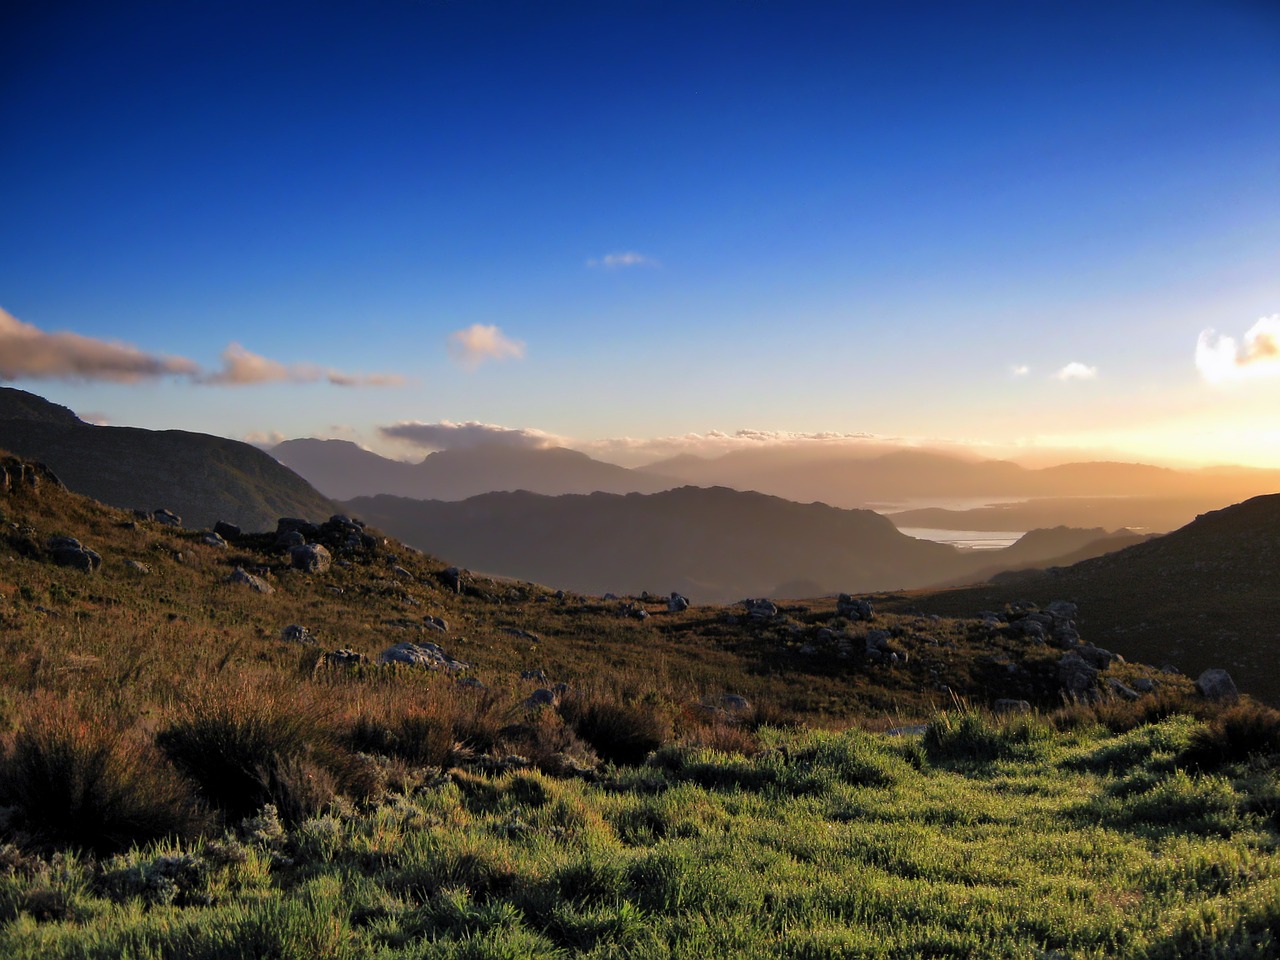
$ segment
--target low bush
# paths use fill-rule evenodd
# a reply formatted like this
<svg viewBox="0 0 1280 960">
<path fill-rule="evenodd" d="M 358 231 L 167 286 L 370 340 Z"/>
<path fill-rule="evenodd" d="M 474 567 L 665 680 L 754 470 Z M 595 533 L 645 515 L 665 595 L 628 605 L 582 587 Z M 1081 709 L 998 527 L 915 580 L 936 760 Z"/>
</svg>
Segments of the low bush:
<svg viewBox="0 0 1280 960">
<path fill-rule="evenodd" d="M 590 746 L 602 759 L 621 765 L 639 765 L 651 753 L 672 740 L 673 732 L 671 712 L 668 706 L 650 699 L 627 701 L 611 695 L 580 694 L 566 698 L 560 705 L 560 714 L 578 736 Z"/>
<path fill-rule="evenodd" d="M 1254 703 L 1240 703 L 1228 708 L 1193 732 L 1188 746 L 1180 758 L 1186 764 L 1202 769 L 1214 769 L 1227 764 L 1243 761 L 1252 756 L 1269 756 L 1280 753 L 1280 711 Z"/>
<path fill-rule="evenodd" d="M 206 696 L 189 705 L 183 716 L 157 734 L 156 743 L 181 771 L 195 781 L 205 799 L 234 820 L 250 816 L 267 804 L 274 804 L 285 822 L 293 824 L 321 810 L 333 797 L 339 785 L 334 772 L 345 767 L 347 758 L 340 755 L 317 711 L 305 703 L 289 702 L 263 691 L 244 691 L 220 701 Z"/>
<path fill-rule="evenodd" d="M 118 730 L 96 718 L 79 717 L 70 707 L 35 710 L 12 738 L 0 763 L 0 804 L 14 808 L 10 827 L 26 845 L 42 848 L 74 848 L 98 854 L 115 853 L 133 845 L 194 833 L 205 823 L 189 790 L 165 760 L 136 732 Z"/>
</svg>

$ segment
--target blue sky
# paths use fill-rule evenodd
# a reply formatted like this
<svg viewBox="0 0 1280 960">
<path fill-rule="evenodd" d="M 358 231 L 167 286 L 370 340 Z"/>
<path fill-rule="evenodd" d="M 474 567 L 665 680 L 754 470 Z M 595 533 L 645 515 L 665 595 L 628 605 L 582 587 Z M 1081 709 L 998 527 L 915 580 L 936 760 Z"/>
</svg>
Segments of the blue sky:
<svg viewBox="0 0 1280 960">
<path fill-rule="evenodd" d="M 540 430 L 606 455 L 644 456 L 643 439 L 753 430 L 773 434 L 828 432 L 985 442 L 991 451 L 1070 447 L 1176 459 L 1280 464 L 1280 377 L 1270 319 L 1280 312 L 1280 8 L 1269 2 L 818 3 L 462 2 L 77 4 L 18 0 L 0 12 L 0 206 L 7 224 L 0 238 L 0 370 L 10 383 L 118 424 L 195 429 L 224 435 L 345 436 L 385 449 L 377 428 L 403 420 L 471 422 Z M 175 362 L 115 364 L 111 344 Z"/>
</svg>

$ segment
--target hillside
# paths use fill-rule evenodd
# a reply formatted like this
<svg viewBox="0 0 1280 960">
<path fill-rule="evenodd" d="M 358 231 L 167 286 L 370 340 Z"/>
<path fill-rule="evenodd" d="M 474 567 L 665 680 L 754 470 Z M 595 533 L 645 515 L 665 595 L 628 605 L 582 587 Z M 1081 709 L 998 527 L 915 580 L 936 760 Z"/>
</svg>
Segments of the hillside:
<svg viewBox="0 0 1280 960">
<path fill-rule="evenodd" d="M 1208 513 L 1181 529 L 1113 553 L 1050 572 L 1024 576 L 1010 582 L 909 597 L 903 604 L 929 612 L 948 613 L 995 607 L 1023 598 L 1046 601 L 1051 597 L 1067 597 L 1080 605 L 1082 625 L 1097 641 L 1132 659 L 1173 664 L 1191 675 L 1214 664 L 1227 667 L 1245 687 L 1273 702 L 1280 702 L 1280 678 L 1274 669 L 1280 654 L 1280 495 L 1272 494 Z"/>
<path fill-rule="evenodd" d="M 169 509 L 193 526 L 211 526 L 220 518 L 249 530 L 265 529 L 281 516 L 329 515 L 335 508 L 303 479 L 263 452 L 240 441 L 183 431 L 152 431 L 138 428 L 99 426 L 83 423 L 70 411 L 24 391 L 0 387 L 0 449 L 47 464 L 70 489 L 121 508 Z"/>
<path fill-rule="evenodd" d="M 474 568 L 596 594 L 680 591 L 700 602 L 728 602 L 747 596 L 807 596 L 848 590 L 873 591 L 934 582 L 957 569 L 959 555 L 952 547 L 905 537 L 885 519 L 869 511 L 838 510 L 821 504 L 799 504 L 768 496 L 716 488 L 687 487 L 651 495 L 609 495 L 546 497 L 524 492 L 486 495 L 458 503 L 385 497 L 348 500 L 346 508 L 413 545 L 430 549 Z"/>
<path fill-rule="evenodd" d="M 433 452 L 416 464 L 388 459 L 341 440 L 296 439 L 283 442 L 269 452 L 330 497 L 341 500 L 384 494 L 422 499 L 460 500 L 488 492 L 524 490 L 549 495 L 599 492 L 622 493 L 652 493 L 678 485 L 676 480 L 599 461 L 579 452 L 561 448 L 516 448 L 490 444 Z"/>
</svg>

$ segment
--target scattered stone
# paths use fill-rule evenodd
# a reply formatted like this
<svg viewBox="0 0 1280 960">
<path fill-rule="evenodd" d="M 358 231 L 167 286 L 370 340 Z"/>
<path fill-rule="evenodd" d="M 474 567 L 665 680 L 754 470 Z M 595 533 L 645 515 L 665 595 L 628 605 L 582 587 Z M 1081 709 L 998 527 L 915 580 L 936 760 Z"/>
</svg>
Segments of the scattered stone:
<svg viewBox="0 0 1280 960">
<path fill-rule="evenodd" d="M 312 574 L 325 573 L 332 564 L 332 557 L 327 548 L 320 544 L 306 544 L 293 547 L 290 551 L 291 564 L 293 568 Z"/>
<path fill-rule="evenodd" d="M 1154 681 L 1146 677 L 1140 677 L 1133 680 L 1132 687 L 1140 693 L 1150 693 L 1154 691 L 1156 685 Z"/>
<path fill-rule="evenodd" d="M 1091 665 L 1101 671 L 1106 671 L 1115 659 L 1116 655 L 1109 651 L 1090 644 L 1086 644 L 1074 648 L 1076 653 Z"/>
<path fill-rule="evenodd" d="M 177 527 L 182 527 L 182 518 L 166 508 L 158 508 L 152 511 L 151 518 L 163 525 Z"/>
<path fill-rule="evenodd" d="M 99 569 L 102 561 L 100 555 L 83 545 L 74 538 L 62 536 L 49 537 L 46 545 L 54 563 L 60 566 L 67 566 L 89 573 Z"/>
<path fill-rule="evenodd" d="M 295 547 L 306 545 L 306 538 L 301 531 L 294 529 L 289 529 L 277 534 L 275 541 L 276 547 L 280 549 L 291 549 Z"/>
<path fill-rule="evenodd" d="M 325 665 L 351 667 L 368 662 L 368 656 L 345 648 L 339 650 L 327 652 L 321 657 L 320 664 Z"/>
<path fill-rule="evenodd" d="M 311 646 L 317 645 L 317 641 L 313 634 L 305 627 L 299 624 L 293 623 L 284 627 L 281 633 L 280 640 L 287 642 L 295 642 Z"/>
<path fill-rule="evenodd" d="M 392 575 L 407 579 L 413 579 L 414 577 L 411 572 L 400 566 L 396 565 L 392 567 Z"/>
<path fill-rule="evenodd" d="M 1217 701 L 1222 700 L 1233 702 L 1239 698 L 1239 692 L 1232 678 L 1226 670 L 1218 668 L 1211 668 L 1202 672 L 1196 681 L 1196 688 L 1202 695 L 1208 699 Z"/>
<path fill-rule="evenodd" d="M 1115 677 L 1109 677 L 1106 681 L 1108 688 L 1116 695 L 1123 699 L 1130 701 L 1136 700 L 1140 698 L 1141 694 Z"/>
<path fill-rule="evenodd" d="M 551 689 L 544 688 L 539 688 L 535 690 L 523 701 L 522 706 L 526 709 L 536 709 L 548 706 L 554 706 L 558 699 Z"/>
<path fill-rule="evenodd" d="M 749 598 L 740 602 L 746 609 L 748 617 L 758 620 L 769 619 L 777 616 L 779 611 L 775 603 L 766 598 Z"/>
<path fill-rule="evenodd" d="M 689 608 L 690 604 L 688 599 L 682 595 L 673 591 L 670 595 L 667 601 L 667 606 L 668 612 L 675 613 L 684 612 Z"/>
<path fill-rule="evenodd" d="M 226 549 L 228 545 L 226 540 L 219 534 L 208 530 L 201 535 L 201 542 L 210 547 L 221 549 Z"/>
<path fill-rule="evenodd" d="M 545 683 L 547 679 L 545 672 L 541 669 L 526 670 L 521 673 L 521 680 L 534 680 L 540 682 Z"/>
<path fill-rule="evenodd" d="M 146 564 L 136 560 L 131 559 L 125 561 L 124 566 L 129 570 L 140 575 L 149 575 L 151 571 L 150 567 Z"/>
<path fill-rule="evenodd" d="M 386 664 L 401 663 L 433 669 L 444 669 L 455 672 L 467 669 L 469 664 L 451 657 L 438 645 L 426 642 L 419 644 L 402 642 L 383 651 L 378 658 L 379 662 Z"/>
<path fill-rule="evenodd" d="M 1065 654 L 1058 662 L 1058 676 L 1060 684 L 1064 691 L 1074 698 L 1081 698 L 1092 689 L 1099 676 L 1099 670 L 1083 659 L 1078 653 L 1072 651 Z"/>
<path fill-rule="evenodd" d="M 836 614 L 856 622 L 871 621 L 875 619 L 874 608 L 870 602 L 842 592 L 838 597 Z"/>
<path fill-rule="evenodd" d="M 1021 714 L 1030 713 L 1033 709 L 1031 703 L 1025 700 L 1005 698 L 1000 698 L 995 701 L 993 705 L 993 710 L 998 714 Z"/>
<path fill-rule="evenodd" d="M 535 643 L 540 643 L 541 639 L 538 635 L 518 627 L 502 627 L 503 632 L 520 639 L 525 639 Z"/>
<path fill-rule="evenodd" d="M 724 694 L 719 699 L 719 707 L 726 712 L 737 714 L 742 714 L 751 711 L 751 705 L 748 699 L 740 695 L 732 694 Z"/>
<path fill-rule="evenodd" d="M 423 618 L 424 627 L 440 632 L 447 632 L 448 625 L 444 618 L 432 615 L 428 615 Z"/>
<path fill-rule="evenodd" d="M 320 526 L 307 520 L 298 518 L 285 517 L 278 519 L 276 532 L 278 537 L 291 531 L 295 531 L 301 534 L 306 540 L 314 539 L 320 534 Z"/>
<path fill-rule="evenodd" d="M 257 592 L 263 594 L 271 594 L 275 593 L 275 588 L 259 577 L 249 573 L 238 565 L 227 578 L 225 582 L 245 585 Z"/>
<path fill-rule="evenodd" d="M 451 590 L 456 593 L 462 592 L 464 588 L 464 579 L 462 571 L 457 566 L 451 566 L 442 571 L 437 575 L 439 580 L 446 588 Z"/>
<path fill-rule="evenodd" d="M 221 520 L 218 520 L 213 527 L 213 532 L 226 540 L 230 541 L 238 539 L 242 534 L 241 528 L 236 524 Z"/>
</svg>

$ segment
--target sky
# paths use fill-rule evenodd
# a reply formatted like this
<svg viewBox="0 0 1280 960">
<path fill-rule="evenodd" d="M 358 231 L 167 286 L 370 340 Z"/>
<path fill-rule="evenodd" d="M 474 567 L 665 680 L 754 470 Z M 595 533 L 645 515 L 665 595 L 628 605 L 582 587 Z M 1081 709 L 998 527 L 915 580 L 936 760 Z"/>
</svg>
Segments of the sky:
<svg viewBox="0 0 1280 960">
<path fill-rule="evenodd" d="M 935 444 L 1027 459 L 1096 457 L 1280 466 L 1280 5 L 1268 0 L 878 2 L 786 0 L 501 3 L 484 0 L 91 3 L 10 0 L 0 6 L 0 381 L 50 398 L 99 423 L 193 430 L 238 438 L 340 437 L 405 458 L 483 437 L 567 444 L 621 463 L 777 441 Z"/>
</svg>

